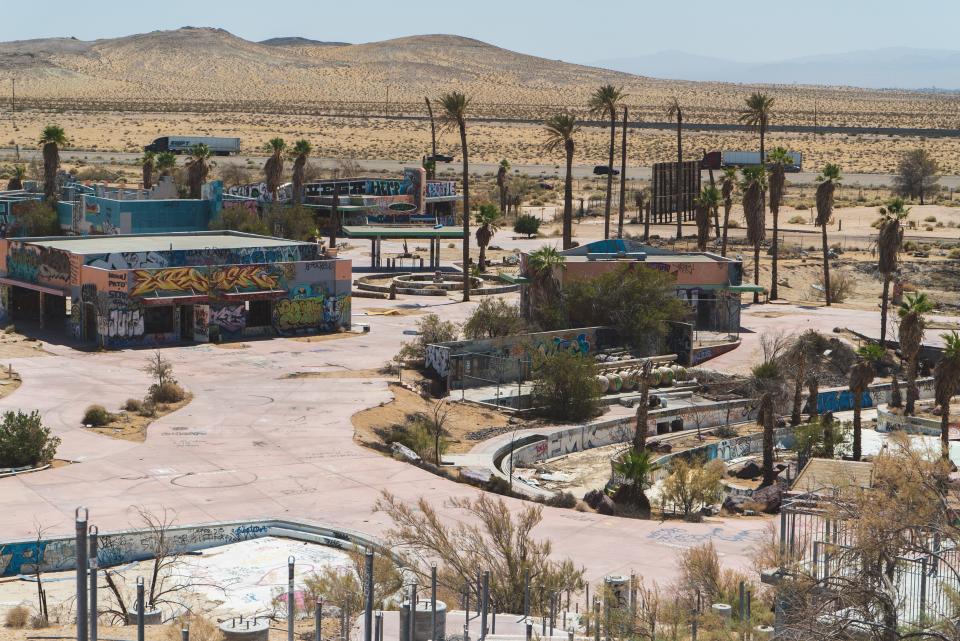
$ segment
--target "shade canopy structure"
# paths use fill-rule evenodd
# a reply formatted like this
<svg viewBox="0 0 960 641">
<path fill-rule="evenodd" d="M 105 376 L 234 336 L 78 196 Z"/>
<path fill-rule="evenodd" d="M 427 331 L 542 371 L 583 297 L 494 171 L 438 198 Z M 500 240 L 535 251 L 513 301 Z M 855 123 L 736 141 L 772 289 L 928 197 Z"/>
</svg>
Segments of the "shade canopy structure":
<svg viewBox="0 0 960 641">
<path fill-rule="evenodd" d="M 429 269 L 434 270 L 439 268 L 440 264 L 439 252 L 441 240 L 452 240 L 463 239 L 463 229 L 452 227 L 440 227 L 407 225 L 389 226 L 343 226 L 343 232 L 346 237 L 356 239 L 369 239 L 371 243 L 371 268 L 383 268 L 382 245 L 382 239 L 401 240 L 414 239 L 429 240 Z M 388 259 L 388 265 L 396 265 L 396 259 Z"/>
</svg>

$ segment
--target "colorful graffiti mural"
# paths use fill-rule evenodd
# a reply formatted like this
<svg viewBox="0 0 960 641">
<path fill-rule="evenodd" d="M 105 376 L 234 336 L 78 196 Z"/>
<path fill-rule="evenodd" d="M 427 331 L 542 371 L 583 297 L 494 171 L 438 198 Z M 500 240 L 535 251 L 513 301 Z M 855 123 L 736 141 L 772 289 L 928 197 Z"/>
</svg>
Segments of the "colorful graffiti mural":
<svg viewBox="0 0 960 641">
<path fill-rule="evenodd" d="M 225 338 L 232 338 L 241 336 L 246 324 L 246 318 L 244 305 L 241 304 L 237 305 L 230 305 L 218 307 L 210 307 L 209 324 L 219 328 L 220 335 Z"/>
<path fill-rule="evenodd" d="M 7 258 L 7 271 L 10 278 L 33 283 L 45 283 L 57 285 L 68 285 L 71 281 L 71 268 L 69 256 L 66 252 L 46 247 L 17 243 L 11 245 Z"/>
<path fill-rule="evenodd" d="M 178 294 L 187 292 L 195 294 L 206 294 L 209 290 L 209 284 L 206 276 L 196 269 L 186 267 L 182 268 L 169 268 L 155 271 L 133 270 L 134 285 L 130 295 L 140 297 L 157 294 Z"/>
<path fill-rule="evenodd" d="M 275 308 L 275 321 L 279 330 L 286 331 L 319 326 L 323 317 L 324 304 L 322 298 L 299 298 L 297 299 L 285 299 L 278 302 Z"/>
</svg>

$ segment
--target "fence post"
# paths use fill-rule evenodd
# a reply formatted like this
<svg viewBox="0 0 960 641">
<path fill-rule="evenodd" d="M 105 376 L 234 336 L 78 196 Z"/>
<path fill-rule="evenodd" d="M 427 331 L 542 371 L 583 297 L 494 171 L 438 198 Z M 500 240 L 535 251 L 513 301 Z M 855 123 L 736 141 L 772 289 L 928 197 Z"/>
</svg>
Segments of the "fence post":
<svg viewBox="0 0 960 641">
<path fill-rule="evenodd" d="M 323 601 L 317 598 L 315 606 L 315 641 L 321 641 L 322 637 L 322 615 Z"/>
<path fill-rule="evenodd" d="M 927 573 L 927 560 L 924 556 L 921 560 L 921 572 L 919 605 L 920 619 L 921 625 L 925 618 L 926 610 Z"/>
<path fill-rule="evenodd" d="M 89 641 L 97 641 L 98 637 L 98 528 L 94 525 L 90 525 L 88 530 L 89 552 L 88 560 L 89 570 Z"/>
<path fill-rule="evenodd" d="M 288 556 L 288 580 L 287 603 L 288 612 L 287 615 L 287 641 L 294 641 L 295 598 L 294 591 L 295 556 Z"/>
<path fill-rule="evenodd" d="M 437 601 L 437 568 L 434 564 L 431 568 L 431 632 L 428 638 L 433 641 L 437 641 L 436 637 L 437 623 L 437 609 L 436 605 Z"/>
<path fill-rule="evenodd" d="M 365 561 L 366 579 L 365 583 L 366 591 L 364 621 L 364 641 L 372 641 L 373 631 L 373 619 L 374 591 L 374 554 L 373 550 L 368 548 L 365 554 Z"/>
<path fill-rule="evenodd" d="M 137 578 L 136 586 L 137 600 L 137 641 L 144 641 L 145 609 L 145 593 L 143 576 Z"/>
<path fill-rule="evenodd" d="M 78 641 L 88 641 L 88 623 L 87 600 L 88 578 L 88 558 L 87 525 L 89 513 L 86 507 L 76 507 L 75 514 L 75 553 L 76 575 L 76 610 L 77 637 Z"/>
</svg>

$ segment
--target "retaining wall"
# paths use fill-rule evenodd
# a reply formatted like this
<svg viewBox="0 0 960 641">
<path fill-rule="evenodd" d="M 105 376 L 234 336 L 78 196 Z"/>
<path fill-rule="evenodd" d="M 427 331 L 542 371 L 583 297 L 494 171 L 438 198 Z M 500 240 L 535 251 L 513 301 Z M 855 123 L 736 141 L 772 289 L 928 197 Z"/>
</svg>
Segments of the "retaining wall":
<svg viewBox="0 0 960 641">
<path fill-rule="evenodd" d="M 166 543 L 171 554 L 181 554 L 268 536 L 277 536 L 349 550 L 358 547 L 374 547 L 389 554 L 388 549 L 375 539 L 355 532 L 278 519 L 220 522 L 203 525 L 191 525 L 171 527 L 166 531 Z M 38 561 L 42 572 L 54 572 L 75 569 L 75 540 L 72 536 L 39 540 L 25 540 L 0 543 L 0 578 L 35 572 Z M 100 533 L 98 537 L 98 561 L 100 568 L 154 558 L 155 534 L 145 528 L 123 532 Z"/>
<path fill-rule="evenodd" d="M 837 387 L 819 391 L 817 402 L 818 413 L 844 411 L 853 410 L 853 395 L 847 387 Z M 870 385 L 867 391 L 863 393 L 862 408 L 876 407 L 882 404 L 889 403 L 893 384 L 887 382 Z M 917 378 L 917 385 L 920 399 L 929 399 L 934 397 L 934 388 L 935 382 L 933 377 Z M 907 389 L 905 383 L 901 383 L 901 394 L 905 400 Z"/>
</svg>

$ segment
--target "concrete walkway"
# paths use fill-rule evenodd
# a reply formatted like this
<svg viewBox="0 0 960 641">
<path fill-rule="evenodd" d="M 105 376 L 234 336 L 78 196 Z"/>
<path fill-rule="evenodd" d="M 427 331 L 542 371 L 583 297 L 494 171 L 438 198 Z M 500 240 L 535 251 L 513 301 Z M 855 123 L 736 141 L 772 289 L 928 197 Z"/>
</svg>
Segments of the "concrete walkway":
<svg viewBox="0 0 960 641">
<path fill-rule="evenodd" d="M 88 432 L 79 425 L 85 406 L 95 402 L 115 410 L 129 397 L 142 397 L 150 381 L 142 369 L 150 350 L 87 353 L 56 345 L 48 347 L 55 355 L 12 360 L 24 379 L 21 388 L 0 403 L 0 409 L 40 409 L 46 423 L 64 440 L 58 455 L 81 463 L 0 480 L 0 540 L 32 538 L 40 526 L 51 536 L 72 533 L 74 507 L 85 504 L 102 532 L 130 527 L 137 522 L 134 506 L 173 511 L 179 524 L 251 517 L 291 517 L 383 536 L 391 523 L 372 508 L 383 488 L 410 502 L 425 496 L 451 524 L 466 517 L 445 505 L 448 498 L 475 495 L 477 491 L 355 445 L 350 415 L 391 399 L 386 380 L 363 371 L 351 377 L 350 371 L 376 369 L 395 353 L 418 316 L 363 316 L 365 308 L 410 305 L 410 298 L 400 301 L 353 299 L 355 322 L 370 323 L 371 333 L 311 342 L 283 339 L 246 342 L 249 347 L 200 345 L 164 349 L 180 382 L 195 394 L 191 404 L 151 425 L 146 443 L 128 443 Z M 591 581 L 606 574 L 635 572 L 662 582 L 675 576 L 678 549 L 713 540 L 728 565 L 750 568 L 749 549 L 762 538 L 766 520 L 714 520 L 699 524 L 626 520 L 546 507 L 537 535 L 552 539 L 557 557 L 569 556 L 587 567 Z M 422 302 L 448 319 L 462 320 L 473 307 L 430 297 Z M 339 372 L 334 378 L 285 378 L 292 372 Z M 509 499 L 509 506 L 518 510 L 524 503 Z"/>
</svg>

